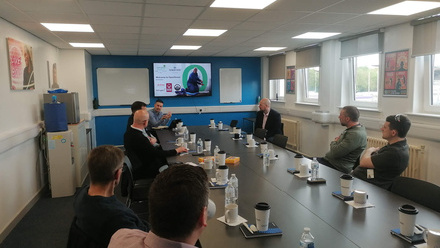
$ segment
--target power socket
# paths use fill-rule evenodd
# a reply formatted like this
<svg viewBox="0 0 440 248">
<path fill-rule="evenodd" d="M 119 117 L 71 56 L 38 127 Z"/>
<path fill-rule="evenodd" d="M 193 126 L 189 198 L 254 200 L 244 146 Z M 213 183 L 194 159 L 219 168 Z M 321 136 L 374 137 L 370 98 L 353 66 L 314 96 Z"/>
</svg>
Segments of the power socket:
<svg viewBox="0 0 440 248">
<path fill-rule="evenodd" d="M 201 114 L 203 110 L 202 108 L 199 108 L 199 114 Z"/>
</svg>

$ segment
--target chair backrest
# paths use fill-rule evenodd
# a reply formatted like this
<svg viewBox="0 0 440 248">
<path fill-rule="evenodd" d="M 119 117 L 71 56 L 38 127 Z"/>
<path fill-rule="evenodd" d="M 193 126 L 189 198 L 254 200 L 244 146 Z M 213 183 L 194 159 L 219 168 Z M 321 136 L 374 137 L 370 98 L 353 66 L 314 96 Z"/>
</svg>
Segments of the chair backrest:
<svg viewBox="0 0 440 248">
<path fill-rule="evenodd" d="M 281 128 L 280 126 L 281 132 L 281 134 L 284 135 L 284 123 L 281 122 Z"/>
<path fill-rule="evenodd" d="M 273 144 L 283 148 L 285 148 L 287 144 L 288 138 L 288 137 L 281 134 L 276 134 L 273 139 L 272 142 Z"/>
<path fill-rule="evenodd" d="M 254 137 L 255 136 L 261 139 L 264 139 L 266 135 L 267 130 L 265 129 L 260 128 L 256 128 L 254 133 Z"/>
<path fill-rule="evenodd" d="M 67 244 L 67 248 L 102 248 L 107 247 L 107 245 L 103 245 L 96 242 L 80 229 L 76 224 L 76 217 L 74 217 L 69 232 L 68 240 Z"/>
<path fill-rule="evenodd" d="M 131 192 L 134 186 L 133 171 L 132 165 L 130 160 L 127 155 L 124 158 L 124 162 L 120 185 L 121 185 L 121 195 L 124 197 L 128 196 Z"/>
<path fill-rule="evenodd" d="M 238 123 L 238 120 L 231 120 L 230 125 L 230 127 L 236 127 Z"/>
<path fill-rule="evenodd" d="M 401 196 L 413 201 L 419 204 L 432 209 L 440 213 L 440 187 L 434 184 L 421 180 L 412 178 L 404 177 L 397 177 L 393 182 L 390 191 Z"/>
</svg>

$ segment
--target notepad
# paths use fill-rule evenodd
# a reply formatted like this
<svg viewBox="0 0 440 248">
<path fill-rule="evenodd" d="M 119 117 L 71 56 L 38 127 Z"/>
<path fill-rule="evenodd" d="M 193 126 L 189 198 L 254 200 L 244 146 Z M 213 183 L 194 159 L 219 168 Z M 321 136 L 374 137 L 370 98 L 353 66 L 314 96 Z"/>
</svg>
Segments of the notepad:
<svg viewBox="0 0 440 248">
<path fill-rule="evenodd" d="M 350 196 L 345 196 L 341 194 L 341 191 L 336 191 L 332 192 L 332 195 L 344 201 L 348 201 L 353 200 L 353 196 L 352 195 Z"/>
<path fill-rule="evenodd" d="M 394 235 L 412 244 L 414 244 L 423 243 L 424 241 L 423 237 L 423 233 L 421 234 L 415 234 L 412 236 L 406 236 L 401 234 L 400 232 L 400 228 L 395 228 L 397 229 L 393 229 L 390 231 L 392 235 Z"/>
<path fill-rule="evenodd" d="M 246 227 L 242 226 L 240 226 L 240 229 L 243 234 L 247 239 L 254 238 L 263 237 L 276 236 L 280 236 L 283 234 L 281 229 L 273 222 L 269 222 L 269 227 L 267 231 L 259 231 L 251 233 Z M 248 224 L 246 223 L 245 223 L 246 225 Z"/>
</svg>

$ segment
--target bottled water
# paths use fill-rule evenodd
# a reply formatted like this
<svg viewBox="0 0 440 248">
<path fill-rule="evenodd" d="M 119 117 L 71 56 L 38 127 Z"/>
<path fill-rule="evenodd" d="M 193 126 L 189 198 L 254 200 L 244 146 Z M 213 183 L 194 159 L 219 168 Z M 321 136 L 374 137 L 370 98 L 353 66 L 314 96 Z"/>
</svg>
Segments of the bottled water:
<svg viewBox="0 0 440 248">
<path fill-rule="evenodd" d="M 203 153 L 203 142 L 200 137 L 197 142 L 197 153 Z"/>
<path fill-rule="evenodd" d="M 235 200 L 237 203 L 238 197 L 238 179 L 235 174 L 231 174 L 230 182 L 234 188 L 235 192 Z"/>
<path fill-rule="evenodd" d="M 220 151 L 220 148 L 216 145 L 214 149 L 214 152 L 215 164 L 218 164 L 219 162 L 218 152 Z"/>
<path fill-rule="evenodd" d="M 316 157 L 314 157 L 312 162 L 311 163 L 312 174 L 311 177 L 313 179 L 319 178 L 319 162 L 318 162 Z"/>
<path fill-rule="evenodd" d="M 314 238 L 310 232 L 310 228 L 306 227 L 305 226 L 304 231 L 301 236 L 300 243 L 300 248 L 314 248 Z"/>
<path fill-rule="evenodd" d="M 269 152 L 267 148 L 263 151 L 263 165 L 265 166 L 269 166 L 270 161 L 269 158 Z"/>
<path fill-rule="evenodd" d="M 235 190 L 235 188 L 233 187 L 231 182 L 228 182 L 228 184 L 226 188 L 225 189 L 225 206 L 228 206 L 226 205 L 231 204 L 236 203 Z"/>
<path fill-rule="evenodd" d="M 187 128 L 186 128 L 184 132 L 183 139 L 184 137 L 185 142 L 187 142 L 189 138 L 189 132 Z"/>
</svg>

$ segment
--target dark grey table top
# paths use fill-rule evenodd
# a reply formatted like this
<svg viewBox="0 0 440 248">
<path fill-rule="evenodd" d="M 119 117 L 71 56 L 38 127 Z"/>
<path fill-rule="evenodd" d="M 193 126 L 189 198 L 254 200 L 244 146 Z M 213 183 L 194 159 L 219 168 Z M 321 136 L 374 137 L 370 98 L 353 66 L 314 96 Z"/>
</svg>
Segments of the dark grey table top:
<svg viewBox="0 0 440 248">
<path fill-rule="evenodd" d="M 260 148 L 248 148 L 244 145 L 245 139 L 234 141 L 229 131 L 220 131 L 204 126 L 189 126 L 189 131 L 197 133 L 197 138 L 209 138 L 212 142 L 211 152 L 216 144 L 230 155 L 240 157 L 240 163 L 236 165 L 229 165 L 229 175 L 235 173 L 239 180 L 239 214 L 251 223 L 255 222 L 253 205 L 258 202 L 268 202 L 271 206 L 270 220 L 276 223 L 283 231 L 283 236 L 249 239 L 245 239 L 238 227 L 229 227 L 215 219 L 224 215 L 224 189 L 211 189 L 210 197 L 217 204 L 217 211 L 214 219 L 210 220 L 200 239 L 204 247 L 298 247 L 303 227 L 310 227 L 315 239 L 315 247 L 412 247 L 412 245 L 390 234 L 390 230 L 399 227 L 397 207 L 407 203 L 415 205 L 419 210 L 416 222 L 429 228 L 440 228 L 440 213 L 434 211 L 361 180 L 354 179 L 354 188 L 364 190 L 369 194 L 368 202 L 372 203 L 376 207 L 363 209 L 356 209 L 331 195 L 331 192 L 340 190 L 339 176 L 343 173 L 322 165 L 320 167 L 320 176 L 327 180 L 326 184 L 311 185 L 306 183 L 306 179 L 299 178 L 287 172 L 288 168 L 294 167 L 293 160 L 295 153 L 278 147 L 269 143 L 269 148 L 274 149 L 279 159 L 271 162 L 268 167 L 264 167 L 261 158 L 256 155 L 260 152 Z M 167 130 L 157 132 L 163 149 L 175 149 L 175 133 Z M 169 162 L 197 162 L 198 157 L 189 155 L 168 158 Z M 215 169 L 206 170 L 209 177 L 215 177 Z"/>
</svg>

